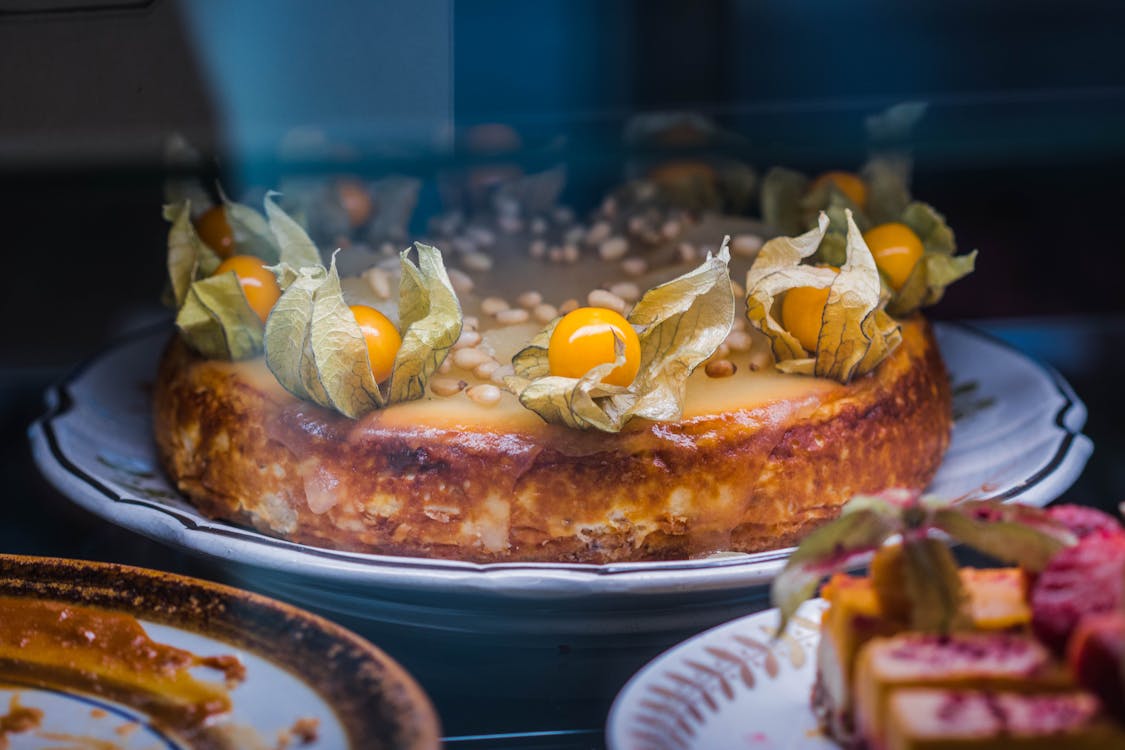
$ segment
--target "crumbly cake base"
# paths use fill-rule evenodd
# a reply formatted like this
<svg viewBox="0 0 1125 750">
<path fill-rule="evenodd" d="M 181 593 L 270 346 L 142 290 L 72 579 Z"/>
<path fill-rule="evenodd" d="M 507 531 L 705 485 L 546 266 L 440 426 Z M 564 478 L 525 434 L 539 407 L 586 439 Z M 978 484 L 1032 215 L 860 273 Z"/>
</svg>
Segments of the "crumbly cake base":
<svg viewBox="0 0 1125 750">
<path fill-rule="evenodd" d="M 933 476 L 949 443 L 952 422 L 950 384 L 929 324 L 917 317 L 903 323 L 903 345 L 873 372 L 848 384 L 667 423 L 633 422 L 620 434 L 586 433 L 546 424 L 445 420 L 404 424 L 377 412 L 355 422 L 299 401 L 252 373 L 253 366 L 205 361 L 174 338 L 163 355 L 154 390 L 155 436 L 162 464 L 181 491 L 205 513 L 300 543 L 355 551 L 478 561 L 556 561 L 597 563 L 688 558 L 724 550 L 754 552 L 792 545 L 815 525 L 834 517 L 849 496 L 896 486 L 924 488 Z"/>
</svg>

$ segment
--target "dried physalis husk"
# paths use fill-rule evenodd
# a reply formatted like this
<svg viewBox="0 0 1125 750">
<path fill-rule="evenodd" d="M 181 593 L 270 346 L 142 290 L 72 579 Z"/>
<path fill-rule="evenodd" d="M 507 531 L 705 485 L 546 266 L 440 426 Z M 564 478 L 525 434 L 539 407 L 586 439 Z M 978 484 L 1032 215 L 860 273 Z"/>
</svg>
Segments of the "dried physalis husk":
<svg viewBox="0 0 1125 750">
<path fill-rule="evenodd" d="M 951 557 L 928 532 L 938 530 L 955 540 L 1007 563 L 1019 565 L 1033 573 L 1043 569 L 1054 553 L 1077 542 L 1073 533 L 1038 509 L 994 500 L 953 502 L 907 490 L 895 489 L 875 495 L 858 495 L 844 505 L 839 518 L 820 527 L 805 537 L 771 585 L 771 599 L 781 612 L 780 633 L 802 602 L 814 595 L 821 578 L 856 566 L 895 535 L 901 537 L 903 547 L 899 559 L 912 628 L 945 633 L 960 621 L 959 608 L 964 599 L 957 568 Z"/>
<path fill-rule="evenodd" d="M 956 248 L 954 235 L 942 215 L 925 203 L 914 202 L 907 205 L 896 220 L 906 225 L 916 234 L 923 244 L 924 252 L 900 289 L 892 295 L 887 305 L 888 312 L 897 317 L 905 317 L 923 306 L 929 306 L 939 301 L 948 285 L 974 271 L 977 250 L 958 256 L 954 255 Z"/>
<path fill-rule="evenodd" d="M 901 328 L 882 310 L 881 283 L 876 264 L 849 212 L 844 214 L 848 225 L 844 262 L 837 272 L 803 262 L 813 257 L 828 228 L 830 218 L 822 212 L 817 228 L 797 237 L 777 237 L 764 245 L 747 276 L 747 315 L 750 321 L 769 337 L 777 368 L 783 372 L 831 378 L 845 383 L 872 370 L 901 343 Z M 785 292 L 798 287 L 829 289 L 815 352 L 806 351 L 796 337 L 785 328 L 776 313 Z"/>
<path fill-rule="evenodd" d="M 910 201 L 908 182 L 909 163 L 904 159 L 881 156 L 870 159 L 861 169 L 860 176 L 866 189 L 865 205 L 858 205 L 831 180 L 814 182 L 803 173 L 778 166 L 770 170 L 763 181 L 761 192 L 762 221 L 782 234 L 792 236 L 816 227 L 821 211 L 828 214 L 830 222 L 815 257 L 817 262 L 840 265 L 844 262 L 847 229 L 846 212 L 850 210 L 858 227 L 864 232 L 874 225 L 896 220 Z"/>
<path fill-rule="evenodd" d="M 403 336 L 388 383 L 380 386 L 372 372 L 364 337 L 344 298 L 334 258 L 327 270 L 320 264 L 296 269 L 284 262 L 275 268 L 283 293 L 266 323 L 265 338 L 266 362 L 282 386 L 301 399 L 310 401 L 354 419 L 384 406 L 423 397 L 426 384 L 459 337 L 462 329 L 461 309 L 437 249 L 417 242 L 418 265 L 409 258 L 410 250 L 402 252 L 398 326 Z"/>
<path fill-rule="evenodd" d="M 637 332 L 640 345 L 640 363 L 637 375 L 627 387 L 611 385 L 600 382 L 624 362 L 624 342 L 617 341 L 617 360 L 596 366 L 580 378 L 550 375 L 547 347 L 558 320 L 552 322 L 512 359 L 515 374 L 506 380 L 507 387 L 519 396 L 520 402 L 549 422 L 574 428 L 618 432 L 634 417 L 660 421 L 681 418 L 687 379 L 722 343 L 733 324 L 734 302 L 729 279 L 729 251 L 725 240 L 717 256 L 710 255 L 698 268 L 647 291 L 626 319 Z"/>
<path fill-rule="evenodd" d="M 191 206 L 187 200 L 164 208 L 164 217 L 173 223 L 169 232 L 167 262 L 171 299 L 177 309 L 176 324 L 187 344 L 207 358 L 237 360 L 255 356 L 262 351 L 264 324 L 249 304 L 235 273 L 212 276 L 221 260 L 199 237 L 191 220 Z M 255 235 L 253 241 L 236 242 L 236 253 L 259 256 L 264 262 L 275 262 L 278 257 L 296 267 L 319 263 L 319 253 L 311 243 L 303 244 L 288 238 L 295 231 L 303 234 L 299 226 L 273 203 L 268 195 L 264 201 L 268 221 L 248 207 L 228 202 L 226 207 L 233 226 L 237 216 L 241 226 L 254 225 Z"/>
</svg>

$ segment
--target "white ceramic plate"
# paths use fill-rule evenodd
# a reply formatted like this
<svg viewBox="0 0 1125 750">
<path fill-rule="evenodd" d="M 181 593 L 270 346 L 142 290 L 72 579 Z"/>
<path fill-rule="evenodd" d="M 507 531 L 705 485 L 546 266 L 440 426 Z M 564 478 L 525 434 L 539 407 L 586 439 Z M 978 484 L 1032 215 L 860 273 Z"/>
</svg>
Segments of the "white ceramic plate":
<svg viewBox="0 0 1125 750">
<path fill-rule="evenodd" d="M 822 600 L 806 601 L 781 639 L 771 639 L 779 621 L 777 609 L 760 612 L 723 625 L 689 639 L 658 657 L 632 678 L 617 696 L 608 717 L 606 737 L 609 750 L 712 750 L 718 748 L 744 748 L 756 750 L 827 750 L 838 747 L 820 733 L 808 702 L 814 679 L 820 615 L 827 604 Z"/>
<path fill-rule="evenodd" d="M 597 565 L 533 563 L 480 564 L 353 553 L 298 545 L 202 516 L 175 491 L 158 468 L 151 433 L 148 385 L 170 331 L 163 326 L 127 338 L 85 364 L 47 394 L 49 411 L 30 429 L 35 458 L 45 475 L 74 501 L 111 522 L 178 547 L 253 568 L 254 583 L 282 596 L 320 610 L 385 621 L 476 631 L 556 633 L 589 632 L 618 633 L 698 627 L 742 614 L 784 563 L 790 550 L 715 556 L 701 560 Z M 958 417 L 949 451 L 930 490 L 948 496 L 1003 497 L 1043 506 L 1076 480 L 1093 447 L 1082 433 L 1086 409 L 1058 374 L 1006 345 L 964 326 L 937 325 L 938 338 L 955 387 Z M 450 621 L 449 612 L 472 613 L 472 618 Z"/>
<path fill-rule="evenodd" d="M 294 738 L 292 745 L 314 750 L 362 750 L 376 746 L 430 750 L 438 748 L 440 729 L 429 700 L 409 675 L 381 651 L 337 625 L 280 602 L 210 582 L 145 569 L 76 560 L 0 555 L 0 595 L 7 599 L 92 607 L 134 617 L 151 640 L 206 657 L 236 657 L 245 669 L 245 678 L 229 689 L 230 711 L 208 719 L 208 726 L 239 748 L 274 748 L 296 724 L 315 725 L 315 740 L 303 744 Z M 197 745 L 196 741 L 184 741 L 145 713 L 139 700 L 126 705 L 102 694 L 72 688 L 50 673 L 39 673 L 33 666 L 29 672 L 6 672 L 0 688 L 0 714 L 10 713 L 17 705 L 43 712 L 38 725 L 19 732 L 0 730 L 0 744 L 13 750 L 63 748 L 188 749 Z M 222 683 L 221 673 L 197 666 L 191 675 L 207 682 Z"/>
</svg>

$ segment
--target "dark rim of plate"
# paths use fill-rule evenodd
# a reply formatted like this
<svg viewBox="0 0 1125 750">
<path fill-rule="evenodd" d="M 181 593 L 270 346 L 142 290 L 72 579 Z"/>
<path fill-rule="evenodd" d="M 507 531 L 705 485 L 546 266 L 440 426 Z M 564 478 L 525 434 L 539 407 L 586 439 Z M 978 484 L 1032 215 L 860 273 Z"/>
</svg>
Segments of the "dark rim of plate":
<svg viewBox="0 0 1125 750">
<path fill-rule="evenodd" d="M 139 506 L 174 519 L 190 532 L 198 532 L 301 553 L 339 562 L 366 564 L 378 568 L 386 568 L 489 572 L 520 570 L 536 571 L 565 570 L 600 576 L 747 566 L 786 560 L 792 551 L 792 547 L 745 555 L 676 561 L 638 562 L 595 565 L 578 563 L 476 563 L 452 560 L 403 557 L 344 551 L 293 543 L 224 521 L 207 522 L 205 526 L 200 525 L 201 518 L 156 501 L 118 493 L 75 464 L 60 447 L 52 422 L 72 411 L 76 403 L 69 389 L 89 368 L 118 349 L 144 338 L 170 331 L 169 323 L 162 322 L 133 331 L 107 344 L 98 352 L 82 362 L 47 391 L 48 411 L 31 426 L 41 430 L 52 456 L 58 464 L 100 494 L 116 503 Z M 1042 482 L 1054 472 L 1066 457 L 1079 433 L 1067 427 L 1066 418 L 1075 405 L 1069 386 L 1051 366 L 1021 351 L 1007 342 L 965 323 L 941 321 L 941 325 L 959 329 L 966 334 L 988 341 L 1033 362 L 1049 376 L 1063 403 L 1054 416 L 1054 424 L 1060 429 L 1061 439 L 1052 458 L 1023 483 L 996 495 L 982 494 L 974 498 L 1009 500 Z"/>
<path fill-rule="evenodd" d="M 209 636 L 255 654 L 279 666 L 310 686 L 335 712 L 354 748 L 438 748 L 440 732 L 437 716 L 427 696 L 409 674 L 381 650 L 337 624 L 277 600 L 208 581 L 147 569 L 102 562 L 0 554 L 0 594 L 52 600 L 125 612 L 133 616 Z"/>
</svg>

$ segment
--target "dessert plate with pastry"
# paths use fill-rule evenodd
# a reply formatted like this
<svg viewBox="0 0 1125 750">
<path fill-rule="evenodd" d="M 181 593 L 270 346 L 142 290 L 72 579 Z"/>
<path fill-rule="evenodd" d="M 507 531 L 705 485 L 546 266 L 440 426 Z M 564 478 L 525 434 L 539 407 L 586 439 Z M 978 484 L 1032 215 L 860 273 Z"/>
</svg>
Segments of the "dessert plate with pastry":
<svg viewBox="0 0 1125 750">
<path fill-rule="evenodd" d="M 1048 511 L 976 500 L 957 506 L 903 490 L 857 498 L 845 507 L 841 518 L 808 535 L 773 584 L 775 609 L 733 621 L 681 644 L 647 666 L 620 692 L 608 720 L 607 743 L 614 750 L 717 747 L 902 750 L 917 748 L 1124 748 L 1125 740 L 1125 531 L 1115 518 L 1089 508 L 1061 505 Z M 1010 566 L 982 569 L 958 567 L 945 542 L 928 533 L 935 529 Z M 874 550 L 868 576 L 840 572 Z M 826 576 L 820 599 L 804 600 Z"/>
<path fill-rule="evenodd" d="M 277 601 L 213 583 L 137 568 L 76 560 L 0 555 L 0 745 L 6 748 L 167 748 L 199 750 L 289 748 L 408 748 L 423 750 L 439 747 L 439 723 L 427 697 L 409 675 L 383 652 L 337 625 Z"/>
<path fill-rule="evenodd" d="M 472 612 L 464 627 L 553 631 L 686 627 L 741 606 L 779 571 L 795 542 L 837 513 L 852 494 L 902 486 L 958 497 L 1003 498 L 1044 505 L 1073 482 L 1089 454 L 1084 407 L 1057 374 L 970 328 L 930 324 L 919 311 L 972 269 L 975 253 L 958 255 L 951 230 L 933 208 L 885 188 L 871 193 L 896 200 L 850 199 L 829 179 L 799 232 L 762 241 L 763 226 L 744 219 L 679 212 L 647 182 L 626 186 L 584 226 L 567 216 L 529 220 L 527 230 L 472 225 L 396 253 L 323 252 L 270 195 L 260 211 L 228 200 L 201 212 L 187 201 L 168 205 L 168 294 L 176 323 L 132 336 L 88 363 L 49 393 L 50 410 L 31 430 L 36 459 L 48 477 L 74 500 L 110 521 L 178 546 L 254 568 L 255 582 L 306 604 L 376 618 L 449 626 L 449 611 Z M 674 610 L 665 605 L 687 600 L 699 606 Z"/>
</svg>

